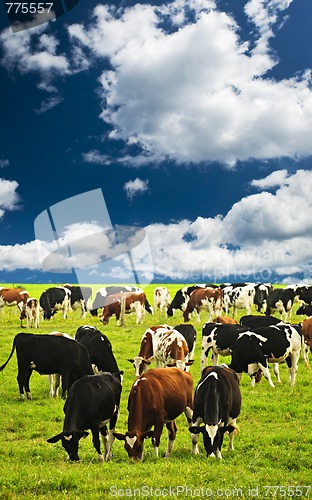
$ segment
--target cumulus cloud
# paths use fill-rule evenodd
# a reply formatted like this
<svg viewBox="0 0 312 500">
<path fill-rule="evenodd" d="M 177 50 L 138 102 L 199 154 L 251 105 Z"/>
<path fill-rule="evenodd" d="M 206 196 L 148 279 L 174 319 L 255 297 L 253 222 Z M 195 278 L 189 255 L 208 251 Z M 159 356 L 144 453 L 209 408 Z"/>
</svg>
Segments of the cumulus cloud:
<svg viewBox="0 0 312 500">
<path fill-rule="evenodd" d="M 124 184 L 124 190 L 126 194 L 129 199 L 133 199 L 134 197 L 147 191 L 149 186 L 148 180 L 143 180 L 137 177 L 136 179 L 132 180 L 129 181 Z"/>
<path fill-rule="evenodd" d="M 18 207 L 19 197 L 16 191 L 18 187 L 18 183 L 15 181 L 7 180 L 0 177 L 0 219 L 2 218 L 6 210 L 13 210 Z"/>
</svg>

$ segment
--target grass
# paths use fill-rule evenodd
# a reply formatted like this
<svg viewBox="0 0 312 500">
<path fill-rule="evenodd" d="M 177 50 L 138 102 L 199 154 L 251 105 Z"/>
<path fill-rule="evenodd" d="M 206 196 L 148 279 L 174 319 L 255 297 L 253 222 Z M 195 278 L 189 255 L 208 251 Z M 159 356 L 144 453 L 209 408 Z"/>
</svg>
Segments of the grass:
<svg viewBox="0 0 312 500">
<path fill-rule="evenodd" d="M 69 463 L 66 459 L 66 454 L 60 443 L 52 445 L 45 441 L 62 430 L 63 418 L 63 400 L 50 400 L 47 378 L 34 372 L 30 381 L 34 401 L 20 401 L 16 379 L 17 371 L 15 354 L 0 376 L 0 398 L 1 416 L 0 437 L 0 499 L 31 498 L 59 499 L 140 498 L 187 498 L 191 497 L 212 498 L 286 498 L 295 497 L 312 498 L 312 492 L 308 488 L 311 483 L 311 457 L 312 437 L 309 426 L 311 411 L 311 374 L 300 359 L 297 382 L 294 388 L 289 386 L 286 364 L 280 366 L 282 383 L 272 389 L 264 379 L 252 389 L 247 375 L 243 375 L 241 386 L 243 401 L 242 410 L 238 422 L 240 431 L 234 440 L 235 452 L 227 452 L 228 437 L 224 437 L 223 462 L 206 458 L 201 439 L 199 456 L 191 456 L 191 442 L 184 415 L 177 419 L 178 432 L 172 459 L 164 459 L 167 441 L 166 430 L 163 434 L 160 447 L 160 456 L 156 461 L 150 439 L 146 442 L 144 460 L 141 464 L 129 460 L 121 442 L 115 441 L 113 449 L 113 461 L 99 465 L 90 437 L 80 442 L 80 463 Z M 73 336 L 80 325 L 89 324 L 96 326 L 109 337 L 120 369 L 125 371 L 120 415 L 117 428 L 121 432 L 125 432 L 127 423 L 127 398 L 134 379 L 134 369 L 127 359 L 137 355 L 142 334 L 148 326 L 165 322 L 174 325 L 183 320 L 180 311 L 169 322 L 164 313 L 158 312 L 153 316 L 146 315 L 144 325 L 135 325 L 134 317 L 127 315 L 125 327 L 117 327 L 114 317 L 106 327 L 90 315 L 83 321 L 80 317 L 80 311 L 69 313 L 65 321 L 59 311 L 50 322 L 41 322 L 39 333 L 48 333 L 54 330 L 64 331 Z M 8 308 L 0 316 L 0 364 L 4 363 L 10 353 L 14 336 L 21 331 L 18 316 L 13 308 Z M 198 334 L 195 363 L 190 370 L 196 385 L 200 377 L 199 362 L 201 347 L 201 328 L 207 313 L 201 313 L 202 322 L 195 325 Z M 47 285 L 26 285 L 29 294 L 38 298 Z M 149 285 L 146 290 L 151 303 L 154 286 Z M 172 297 L 180 285 L 169 285 Z M 294 315 L 292 319 L 296 323 L 304 318 Z"/>
</svg>

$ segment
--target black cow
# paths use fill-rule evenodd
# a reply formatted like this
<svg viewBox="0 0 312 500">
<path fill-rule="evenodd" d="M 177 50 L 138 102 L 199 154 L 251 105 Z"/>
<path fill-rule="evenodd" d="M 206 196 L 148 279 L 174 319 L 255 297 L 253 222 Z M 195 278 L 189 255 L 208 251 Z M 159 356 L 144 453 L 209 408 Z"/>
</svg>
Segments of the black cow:
<svg viewBox="0 0 312 500">
<path fill-rule="evenodd" d="M 75 339 L 87 348 L 89 355 L 92 364 L 96 366 L 98 371 L 114 373 L 119 372 L 119 369 L 114 355 L 112 351 L 112 344 L 106 336 L 93 326 L 86 325 L 78 328 L 75 335 Z"/>
<path fill-rule="evenodd" d="M 43 319 L 50 320 L 53 315 L 59 310 L 63 310 L 63 318 L 66 319 L 68 311 L 70 307 L 70 292 L 67 288 L 63 287 L 53 287 L 44 291 L 41 295 L 39 300 L 40 306 L 43 310 Z"/>
<path fill-rule="evenodd" d="M 303 305 L 299 307 L 296 313 L 298 315 L 303 315 L 312 316 L 312 306 Z"/>
<path fill-rule="evenodd" d="M 218 355 L 225 356 L 231 354 L 231 347 L 238 337 L 239 333 L 246 331 L 249 328 L 235 324 L 224 324 L 211 322 L 204 324 L 202 331 L 202 351 L 200 361 L 201 371 L 204 370 L 210 349 L 212 350 L 212 361 L 214 365 L 218 365 Z"/>
<path fill-rule="evenodd" d="M 79 460 L 78 452 L 79 440 L 88 435 L 87 429 L 91 429 L 93 444 L 98 454 L 98 460 L 101 462 L 112 459 L 112 446 L 114 439 L 113 433 L 118 418 L 121 392 L 122 388 L 121 383 L 117 375 L 105 372 L 98 374 L 85 376 L 75 382 L 70 389 L 69 394 L 64 406 L 65 417 L 63 427 L 63 431 L 59 434 L 47 440 L 50 443 L 55 443 L 61 440 L 63 446 L 67 452 L 70 460 L 75 461 Z M 101 452 L 99 433 L 101 433 L 102 439 L 104 446 L 104 458 Z M 106 427 L 109 423 L 109 431 Z"/>
<path fill-rule="evenodd" d="M 267 304 L 266 315 L 271 315 L 272 311 L 276 311 L 277 310 L 280 314 L 282 320 L 284 315 L 284 321 L 287 322 L 289 321 L 291 315 L 292 309 L 295 299 L 298 295 L 297 292 L 292 289 L 282 288 L 277 288 L 270 293 L 267 298 Z"/>
<path fill-rule="evenodd" d="M 244 372 L 248 373 L 252 378 L 252 386 L 255 382 L 254 378 L 259 367 L 270 384 L 274 388 L 267 362 L 273 362 L 275 365 L 275 374 L 280 383 L 278 368 L 278 363 L 286 361 L 289 370 L 290 382 L 292 386 L 295 384 L 301 345 L 301 331 L 300 327 L 286 324 L 281 324 L 258 328 L 253 331 L 242 332 L 238 337 L 237 341 L 232 345 L 232 358 L 230 366 L 236 373 L 240 374 Z"/>
<path fill-rule="evenodd" d="M 80 308 L 82 312 L 82 317 L 84 318 L 86 317 L 88 302 L 92 295 L 92 288 L 83 286 L 84 287 L 78 286 L 74 286 L 69 284 L 65 284 L 64 287 L 68 289 L 71 293 L 70 294 L 70 305 L 71 309 L 76 310 L 74 309 Z"/>
<path fill-rule="evenodd" d="M 27 399 L 33 399 L 29 387 L 29 382 L 33 369 L 39 373 L 48 375 L 57 373 L 62 376 L 62 397 L 65 398 L 67 392 L 75 381 L 84 375 L 89 375 L 93 374 L 92 366 L 90 360 L 87 349 L 78 342 L 63 336 L 23 333 L 19 333 L 14 337 L 12 349 L 8 359 L 0 368 L 0 372 L 5 368 L 12 356 L 16 347 L 18 370 L 17 380 L 21 397 L 24 398 L 24 388 L 26 393 Z"/>
<path fill-rule="evenodd" d="M 273 286 L 269 284 L 260 283 L 255 285 L 255 290 L 254 303 L 258 312 L 263 312 L 266 310 L 267 298 L 269 294 L 273 291 Z"/>
<path fill-rule="evenodd" d="M 240 413 L 241 407 L 241 396 L 238 378 L 235 372 L 224 365 L 206 367 L 198 384 L 195 391 L 194 402 L 194 408 L 192 420 L 192 426 L 188 429 L 192 434 L 192 441 L 197 449 L 198 434 L 202 432 L 207 457 L 216 457 L 222 460 L 221 449 L 225 432 L 229 432 L 230 436 L 229 450 L 233 450 L 233 443 L 236 426 L 236 420 Z"/>
<path fill-rule="evenodd" d="M 195 348 L 196 342 L 196 331 L 193 325 L 181 323 L 174 327 L 174 330 L 176 330 L 180 332 L 186 340 L 189 352 L 188 357 L 188 361 L 190 361 L 194 359 Z"/>
<path fill-rule="evenodd" d="M 110 303 L 108 298 L 112 295 L 115 295 L 124 292 L 134 292 L 143 293 L 143 290 L 141 288 L 134 286 L 115 286 L 111 285 L 113 286 L 108 286 L 100 288 L 97 292 L 90 312 L 92 316 L 97 316 L 99 307 L 102 310 L 104 306 Z M 153 311 L 147 299 L 146 298 L 145 310 L 152 315 Z"/>
<path fill-rule="evenodd" d="M 241 325 L 248 327 L 253 330 L 255 328 L 274 325 L 279 323 L 282 321 L 276 317 L 270 316 L 248 315 L 241 317 L 240 322 Z"/>
<path fill-rule="evenodd" d="M 184 311 L 185 310 L 189 300 L 191 293 L 195 290 L 201 288 L 205 288 L 209 286 L 214 287 L 214 285 L 199 284 L 195 284 L 197 285 L 186 286 L 178 290 L 175 295 L 172 301 L 168 307 L 167 310 L 167 315 L 168 317 L 172 317 L 175 309 L 180 309 L 178 310 Z"/>
</svg>

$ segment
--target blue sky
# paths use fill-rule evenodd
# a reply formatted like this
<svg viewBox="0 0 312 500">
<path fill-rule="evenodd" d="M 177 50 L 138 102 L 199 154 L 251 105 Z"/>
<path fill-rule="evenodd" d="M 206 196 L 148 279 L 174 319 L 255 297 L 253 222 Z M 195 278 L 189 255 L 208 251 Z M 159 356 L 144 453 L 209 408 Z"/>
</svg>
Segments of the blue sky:
<svg viewBox="0 0 312 500">
<path fill-rule="evenodd" d="M 104 2 L 80 0 L 77 6 L 60 18 L 32 29 L 13 33 L 1 3 L 0 63 L 2 132 L 0 142 L 0 282 L 92 282 L 133 281 L 127 253 L 114 256 L 108 264 L 98 263 L 104 258 L 92 235 L 106 230 L 107 212 L 111 224 L 145 229 L 144 247 L 132 257 L 141 280 L 186 282 L 234 281 L 310 282 L 312 273 L 311 160 L 312 148 L 311 31 L 312 5 L 310 0 L 253 0 L 247 1 L 181 0 L 149 2 Z M 54 223 L 60 246 L 71 247 L 69 261 L 63 253 L 58 263 L 58 273 L 45 270 L 44 259 L 55 249 L 45 216 L 55 204 L 62 215 Z M 102 189 L 103 200 L 92 195 Z M 70 274 L 63 274 L 62 267 L 75 270 Z M 83 207 L 79 195 L 87 193 Z"/>
</svg>

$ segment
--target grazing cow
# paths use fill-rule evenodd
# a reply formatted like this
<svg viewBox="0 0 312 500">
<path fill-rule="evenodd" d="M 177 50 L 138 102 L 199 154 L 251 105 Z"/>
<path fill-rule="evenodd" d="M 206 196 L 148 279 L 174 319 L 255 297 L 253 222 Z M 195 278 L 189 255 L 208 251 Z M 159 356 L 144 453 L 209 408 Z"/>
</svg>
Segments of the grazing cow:
<svg viewBox="0 0 312 500">
<path fill-rule="evenodd" d="M 241 409 L 241 395 L 238 378 L 235 372 L 224 365 L 206 367 L 196 388 L 194 398 L 194 408 L 192 422 L 192 426 L 188 429 L 192 434 L 192 441 L 198 454 L 197 444 L 199 432 L 203 433 L 204 446 L 206 451 L 207 457 L 216 457 L 222 460 L 221 449 L 225 432 L 229 432 L 230 437 L 229 450 L 234 450 L 233 443 L 236 427 L 236 420 L 240 413 Z"/>
<path fill-rule="evenodd" d="M 75 286 L 68 284 L 64 284 L 63 287 L 67 288 L 70 292 L 70 308 L 74 310 L 80 307 L 81 311 L 81 315 L 84 319 L 87 313 L 88 307 L 88 302 L 92 295 L 92 291 L 91 287 L 87 287 Z"/>
<path fill-rule="evenodd" d="M 55 313 L 59 310 L 63 310 L 63 318 L 66 319 L 68 311 L 70 307 L 70 292 L 68 288 L 62 287 L 53 287 L 44 291 L 41 295 L 39 301 L 40 305 L 43 310 L 43 319 L 50 320 Z"/>
<path fill-rule="evenodd" d="M 75 339 L 87 348 L 92 365 L 95 365 L 97 370 L 101 372 L 106 372 L 115 373 L 119 371 L 115 357 L 112 351 L 112 346 L 107 336 L 100 332 L 99 330 L 92 326 L 85 325 L 78 328 L 75 335 Z"/>
<path fill-rule="evenodd" d="M 37 328 L 39 327 L 40 313 L 40 309 L 38 300 L 35 298 L 31 298 L 29 297 L 24 305 L 20 315 L 21 327 L 23 319 L 26 319 L 26 323 L 28 329 L 33 327 Z"/>
<path fill-rule="evenodd" d="M 92 316 L 98 316 L 98 309 L 103 309 L 103 307 L 111 301 L 111 296 L 118 294 L 122 292 L 128 292 L 143 293 L 143 290 L 141 288 L 133 286 L 106 286 L 108 287 L 103 287 L 98 290 L 90 312 Z M 146 298 L 145 307 L 146 311 L 152 315 L 153 311 Z"/>
<path fill-rule="evenodd" d="M 134 312 L 136 315 L 136 324 L 142 324 L 144 316 L 145 310 L 146 296 L 144 292 L 140 293 L 132 292 L 121 292 L 123 293 L 112 295 L 110 297 L 110 302 L 104 306 L 102 311 L 102 315 L 100 319 L 104 324 L 108 324 L 111 316 L 115 315 L 117 323 L 121 322 L 121 324 L 123 323 L 124 313 L 129 314 Z"/>
<path fill-rule="evenodd" d="M 168 307 L 167 311 L 167 315 L 168 317 L 172 317 L 174 313 L 175 310 L 178 309 L 184 312 L 186 308 L 191 294 L 194 290 L 202 288 L 205 288 L 209 285 L 201 284 L 195 284 L 197 285 L 186 286 L 178 290 L 175 295 L 171 303 Z"/>
<path fill-rule="evenodd" d="M 249 328 L 234 324 L 227 324 L 207 323 L 203 325 L 202 334 L 202 350 L 200 360 L 201 371 L 204 370 L 210 350 L 212 350 L 212 362 L 215 367 L 218 363 L 218 359 L 219 355 L 224 356 L 230 355 L 232 346 L 238 338 L 239 333 L 246 331 Z"/>
<path fill-rule="evenodd" d="M 254 383 L 254 376 L 259 367 L 270 384 L 274 388 L 267 362 L 275 362 L 275 374 L 279 382 L 278 364 L 284 361 L 286 361 L 289 370 L 290 382 L 292 386 L 295 385 L 301 346 L 301 333 L 299 327 L 286 324 L 281 324 L 258 328 L 253 331 L 249 331 L 240 333 L 236 342 L 232 346 L 232 360 L 229 366 L 240 376 L 242 372 L 248 373 L 252 378 L 252 386 Z"/>
<path fill-rule="evenodd" d="M 235 315 L 237 309 L 246 309 L 248 315 L 251 313 L 252 306 L 254 302 L 255 294 L 255 284 L 247 284 L 243 286 L 236 286 L 230 285 L 223 288 L 223 308 L 226 314 L 228 314 L 232 306 L 233 308 L 233 318 Z"/>
<path fill-rule="evenodd" d="M 280 323 L 280 319 L 270 316 L 248 315 L 244 316 L 242 316 L 240 320 L 240 324 L 249 328 L 253 330 L 255 328 L 274 325 Z"/>
<path fill-rule="evenodd" d="M 189 301 L 183 314 L 184 320 L 186 322 L 190 320 L 190 315 L 194 310 L 197 314 L 197 322 L 199 322 L 200 318 L 199 314 L 202 309 L 208 311 L 208 322 L 214 314 L 220 314 L 222 306 L 222 290 L 219 288 L 205 288 L 195 290 L 191 293 Z"/>
<path fill-rule="evenodd" d="M 255 290 L 254 303 L 258 312 L 265 312 L 267 304 L 267 298 L 269 294 L 273 291 L 273 285 L 269 284 L 260 283 L 255 285 Z"/>
<path fill-rule="evenodd" d="M 160 439 L 164 425 L 166 425 L 168 432 L 168 444 L 165 456 L 170 457 L 173 449 L 177 428 L 175 423 L 175 419 L 184 412 L 190 425 L 193 412 L 193 380 L 190 374 L 175 368 L 156 368 L 148 371 L 139 377 L 132 386 L 128 400 L 128 431 L 124 434 L 114 432 L 116 439 L 125 441 L 125 448 L 129 457 L 138 460 L 143 460 L 143 451 L 144 439 L 151 437 L 156 457 L 158 457 Z"/>
<path fill-rule="evenodd" d="M 0 368 L 0 372 L 5 368 L 12 356 L 16 347 L 18 370 L 17 379 L 21 398 L 24 398 L 24 388 L 26 392 L 27 399 L 33 399 L 29 387 L 29 381 L 33 370 L 37 371 L 40 374 L 52 374 L 59 373 L 62 377 L 62 397 L 65 398 L 67 392 L 75 380 L 87 374 L 93 374 L 92 366 L 90 360 L 87 349 L 78 342 L 59 335 L 50 335 L 23 333 L 19 333 L 14 337 L 12 349 L 8 359 Z"/>
<path fill-rule="evenodd" d="M 105 373 L 84 376 L 75 382 L 71 388 L 64 406 L 64 411 L 65 415 L 63 427 L 63 431 L 59 434 L 47 440 L 50 443 L 55 443 L 61 440 L 64 448 L 68 454 L 70 460 L 75 461 L 79 461 L 78 450 L 79 440 L 88 435 L 87 429 L 91 429 L 93 445 L 98 454 L 98 460 L 101 462 L 112 459 L 112 447 L 114 439 L 114 431 L 118 417 L 121 393 L 122 389 L 121 383 L 117 375 L 105 372 Z M 104 456 L 102 455 L 99 434 L 101 433 L 104 449 Z M 106 426 L 109 424 L 109 432 Z"/>
<path fill-rule="evenodd" d="M 216 323 L 229 324 L 238 324 L 238 322 L 233 318 L 226 316 L 216 316 L 216 317 L 212 319 L 212 322 Z"/>
<path fill-rule="evenodd" d="M 302 328 L 303 340 L 302 348 L 304 361 L 307 367 L 309 367 L 309 348 L 312 353 L 312 317 L 309 317 L 304 320 L 302 324 Z"/>
<path fill-rule="evenodd" d="M 153 292 L 154 298 L 154 310 L 159 309 L 163 312 L 167 309 L 170 303 L 170 294 L 168 288 L 164 286 L 159 286 L 154 289 L 154 294 Z"/>
<path fill-rule="evenodd" d="M 128 359 L 129 362 L 132 363 L 135 369 L 135 376 L 138 377 L 148 369 L 148 365 L 151 363 L 154 358 L 153 341 L 153 334 L 158 330 L 172 331 L 172 327 L 168 325 L 164 324 L 162 325 L 152 326 L 145 331 L 142 337 L 140 347 L 139 353 L 136 357 L 132 359 Z"/>
<path fill-rule="evenodd" d="M 0 287 L 0 308 L 3 312 L 3 306 L 17 306 L 20 312 L 22 311 L 29 297 L 29 295 L 27 291 L 21 288 L 8 288 Z"/>
<path fill-rule="evenodd" d="M 280 317 L 282 320 L 284 315 L 284 322 L 289 322 L 291 315 L 294 302 L 297 295 L 297 292 L 291 289 L 281 288 L 277 288 L 270 293 L 267 298 L 267 304 L 266 315 L 271 315 L 272 311 L 277 311 L 280 313 Z"/>
<path fill-rule="evenodd" d="M 298 309 L 296 313 L 298 315 L 303 315 L 312 316 L 312 306 L 301 305 Z"/>
</svg>

